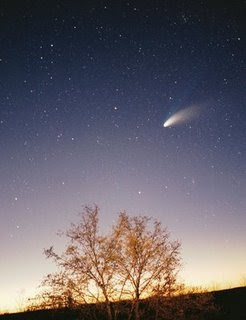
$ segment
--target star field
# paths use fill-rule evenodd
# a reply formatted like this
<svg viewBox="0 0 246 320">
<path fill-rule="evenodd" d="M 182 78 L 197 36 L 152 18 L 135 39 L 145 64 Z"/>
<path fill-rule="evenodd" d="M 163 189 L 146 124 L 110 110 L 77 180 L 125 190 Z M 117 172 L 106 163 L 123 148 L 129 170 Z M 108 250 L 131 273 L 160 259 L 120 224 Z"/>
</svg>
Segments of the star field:
<svg viewBox="0 0 246 320">
<path fill-rule="evenodd" d="M 62 247 L 62 241 L 56 237 L 56 230 L 66 228 L 69 222 L 76 220 L 76 215 L 84 204 L 97 203 L 101 209 L 102 227 L 107 229 L 121 209 L 134 214 L 147 214 L 161 220 L 182 243 L 184 264 L 183 277 L 188 283 L 207 285 L 217 283 L 222 285 L 237 284 L 245 274 L 246 224 L 246 141 L 244 5 L 240 0 L 230 4 L 218 1 L 189 1 L 188 5 L 180 1 L 84 1 L 78 4 L 67 1 L 53 1 L 49 3 L 27 1 L 11 6 L 6 0 L 1 3 L 0 42 L 0 153 L 0 250 L 1 254 L 0 281 L 3 293 L 0 297 L 0 308 L 14 308 L 17 290 L 24 290 L 27 295 L 34 292 L 41 278 L 54 267 L 42 256 L 43 248 L 53 244 Z M 194 106 L 200 109 L 199 116 L 180 125 L 164 128 L 163 124 L 174 112 Z"/>
</svg>

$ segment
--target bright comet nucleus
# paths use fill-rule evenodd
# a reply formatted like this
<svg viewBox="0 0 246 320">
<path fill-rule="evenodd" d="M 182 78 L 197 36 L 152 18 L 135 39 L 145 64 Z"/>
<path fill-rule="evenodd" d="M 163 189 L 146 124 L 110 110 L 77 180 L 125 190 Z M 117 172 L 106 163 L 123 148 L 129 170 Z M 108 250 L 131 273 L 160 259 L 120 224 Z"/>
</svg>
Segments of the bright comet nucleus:
<svg viewBox="0 0 246 320">
<path fill-rule="evenodd" d="M 164 123 L 163 126 L 165 127 L 169 127 L 175 125 L 176 125 L 189 121 L 194 118 L 199 114 L 199 110 L 198 107 L 192 106 L 179 111 L 170 116 Z"/>
</svg>

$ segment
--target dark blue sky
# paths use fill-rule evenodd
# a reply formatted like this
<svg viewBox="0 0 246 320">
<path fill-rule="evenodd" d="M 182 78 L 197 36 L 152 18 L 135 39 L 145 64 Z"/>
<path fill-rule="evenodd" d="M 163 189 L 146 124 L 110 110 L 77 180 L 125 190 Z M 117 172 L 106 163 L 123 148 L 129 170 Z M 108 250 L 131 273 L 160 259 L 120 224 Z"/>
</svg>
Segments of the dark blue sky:
<svg viewBox="0 0 246 320">
<path fill-rule="evenodd" d="M 39 281 L 53 267 L 43 258 L 42 249 L 54 243 L 63 247 L 55 232 L 77 219 L 76 215 L 84 204 L 97 203 L 101 209 L 102 228 L 107 229 L 119 211 L 125 209 L 131 214 L 147 214 L 159 219 L 168 226 L 174 237 L 182 240 L 184 265 L 182 276 L 189 283 L 209 285 L 216 282 L 224 286 L 239 283 L 241 277 L 245 276 L 246 175 L 245 42 L 244 2 L 202 1 L 84 1 L 79 4 L 72 1 L 24 1 L 14 6 L 7 1 L 1 2 L 0 43 L 0 238 L 1 265 L 0 280 L 2 292 L 0 308 L 14 308 L 16 294 L 23 289 L 26 295 L 34 291 Z M 174 113 L 189 107 L 199 108 L 199 116 L 179 125 L 164 128 L 163 123 Z"/>
</svg>

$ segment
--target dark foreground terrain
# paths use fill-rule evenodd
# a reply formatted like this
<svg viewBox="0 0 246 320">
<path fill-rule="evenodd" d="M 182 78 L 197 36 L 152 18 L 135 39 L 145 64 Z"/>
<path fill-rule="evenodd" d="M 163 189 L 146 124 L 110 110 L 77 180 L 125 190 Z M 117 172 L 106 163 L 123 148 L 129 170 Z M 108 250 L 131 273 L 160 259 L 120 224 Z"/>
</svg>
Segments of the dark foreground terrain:
<svg viewBox="0 0 246 320">
<path fill-rule="evenodd" d="M 214 297 L 214 301 L 219 310 L 218 313 L 209 317 L 208 320 L 246 320 L 246 287 L 241 287 L 237 288 L 217 291 L 212 292 Z M 0 315 L 0 320 L 72 320 L 83 319 L 76 310 L 63 309 L 61 310 L 48 310 L 32 311 L 10 314 L 6 314 Z"/>
</svg>

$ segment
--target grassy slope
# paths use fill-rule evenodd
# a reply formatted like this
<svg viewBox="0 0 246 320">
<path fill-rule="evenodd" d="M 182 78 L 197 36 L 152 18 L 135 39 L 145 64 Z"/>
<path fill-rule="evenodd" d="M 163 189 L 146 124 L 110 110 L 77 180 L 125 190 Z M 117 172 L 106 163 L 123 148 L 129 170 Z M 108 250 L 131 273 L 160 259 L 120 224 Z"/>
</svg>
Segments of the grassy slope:
<svg viewBox="0 0 246 320">
<path fill-rule="evenodd" d="M 246 320 L 246 287 L 240 287 L 238 288 L 216 291 L 213 292 L 215 299 L 215 303 L 219 306 L 220 310 L 219 314 L 211 318 L 211 320 Z M 47 310 L 42 311 L 38 311 L 18 313 L 12 314 L 0 315 L 0 320 L 62 320 L 76 320 L 76 311 L 62 310 L 57 311 Z"/>
</svg>

